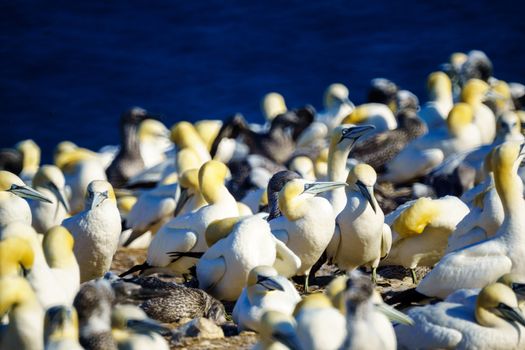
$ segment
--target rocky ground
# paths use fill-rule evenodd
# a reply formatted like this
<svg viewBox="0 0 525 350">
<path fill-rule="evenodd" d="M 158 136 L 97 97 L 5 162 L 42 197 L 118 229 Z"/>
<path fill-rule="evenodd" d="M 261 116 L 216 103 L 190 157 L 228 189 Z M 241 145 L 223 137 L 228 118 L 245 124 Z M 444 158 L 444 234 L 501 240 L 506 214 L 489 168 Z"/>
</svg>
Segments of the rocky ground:
<svg viewBox="0 0 525 350">
<path fill-rule="evenodd" d="M 221 327 L 222 331 L 212 325 L 204 324 L 203 327 L 210 327 L 207 337 L 184 337 L 170 343 L 173 349 L 249 349 L 257 342 L 257 335 L 252 332 L 248 332 L 238 333 L 235 326 L 231 321 Z M 378 280 L 377 287 L 383 297 L 387 299 L 406 289 L 414 286 L 408 270 L 400 267 L 383 267 L 378 270 Z M 119 273 L 124 271 L 136 264 L 144 262 L 146 257 L 146 249 L 134 249 L 120 248 L 114 258 L 112 266 L 112 271 Z M 331 267 L 325 265 L 317 274 L 316 283 L 311 286 L 312 291 L 316 291 L 323 290 L 329 282 L 336 271 Z M 425 268 L 419 268 L 416 272 L 419 279 L 429 271 Z M 167 326 L 173 329 L 176 329 L 189 320 L 184 320 L 178 324 L 168 324 Z M 224 305 L 228 313 L 231 314 L 234 304 L 230 303 Z M 297 289 L 302 293 L 302 286 L 296 285 Z M 178 282 L 182 282 L 182 280 L 172 279 L 168 279 Z"/>
</svg>

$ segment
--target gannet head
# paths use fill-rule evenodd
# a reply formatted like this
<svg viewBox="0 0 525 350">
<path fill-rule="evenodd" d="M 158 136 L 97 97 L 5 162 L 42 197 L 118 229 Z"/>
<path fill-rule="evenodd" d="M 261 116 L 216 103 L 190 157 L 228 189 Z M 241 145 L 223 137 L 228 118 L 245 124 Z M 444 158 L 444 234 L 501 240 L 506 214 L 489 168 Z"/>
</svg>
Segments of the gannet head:
<svg viewBox="0 0 525 350">
<path fill-rule="evenodd" d="M 171 134 L 170 139 L 180 150 L 187 147 L 192 148 L 195 143 L 201 143 L 203 142 L 195 128 L 192 124 L 186 121 L 182 121 L 175 124 L 171 129 Z"/>
<path fill-rule="evenodd" d="M 498 80 L 492 84 L 491 83 L 491 88 L 487 94 L 486 97 L 493 101 L 496 105 L 496 109 L 500 112 L 508 109 L 513 107 L 512 96 L 510 87 L 508 83 L 502 80 Z"/>
<path fill-rule="evenodd" d="M 312 161 L 309 157 L 305 156 L 298 156 L 293 158 L 289 165 L 289 169 L 296 172 L 300 174 L 302 178 L 313 181 L 315 180 L 314 165 Z"/>
<path fill-rule="evenodd" d="M 4 191 L 9 192 L 22 198 L 27 198 L 41 201 L 51 203 L 53 202 L 39 192 L 28 186 L 16 175 L 10 172 L 4 170 L 0 170 L 0 191 Z"/>
<path fill-rule="evenodd" d="M 264 313 L 261 318 L 261 322 L 259 331 L 262 343 L 269 347 L 273 342 L 278 342 L 293 350 L 303 349 L 296 334 L 296 323 L 294 318 L 281 312 L 271 310 Z"/>
<path fill-rule="evenodd" d="M 478 79 L 469 79 L 465 84 L 461 92 L 461 102 L 467 103 L 471 105 L 475 105 L 481 103 L 486 97 L 490 90 L 490 88 L 488 84 L 482 80 Z"/>
<path fill-rule="evenodd" d="M 472 124 L 474 116 L 472 107 L 466 103 L 456 103 L 449 113 L 447 119 L 447 125 L 449 132 L 452 136 L 459 136 L 466 126 Z"/>
<path fill-rule="evenodd" d="M 37 303 L 36 296 L 29 282 L 24 277 L 14 277 L 10 278 L 4 278 L 0 279 L 0 315 L 5 315 L 11 308 L 23 305 L 29 303 Z"/>
<path fill-rule="evenodd" d="M 65 179 L 63 174 L 61 170 L 57 167 L 53 165 L 44 165 L 39 168 L 33 179 L 32 183 L 35 188 L 41 187 L 46 188 L 52 192 L 60 203 L 62 204 L 66 211 L 66 213 L 70 211 L 69 203 L 67 199 L 67 195 L 65 193 Z"/>
<path fill-rule="evenodd" d="M 325 293 L 331 301 L 334 307 L 338 309 L 342 314 L 346 313 L 345 303 L 344 296 L 344 292 L 346 288 L 347 277 L 345 275 L 341 275 L 334 278 L 326 288 Z"/>
<path fill-rule="evenodd" d="M 195 151 L 191 148 L 185 148 L 178 151 L 176 157 L 177 170 L 179 174 L 183 174 L 186 171 L 190 169 L 199 169 L 202 164 L 198 156 Z"/>
<path fill-rule="evenodd" d="M 375 213 L 377 210 L 377 205 L 374 196 L 374 186 L 377 179 L 377 175 L 375 171 L 372 167 L 367 164 L 361 163 L 353 167 L 349 173 L 347 179 L 347 184 L 355 191 L 359 191 L 363 196 L 370 204 Z"/>
<path fill-rule="evenodd" d="M 15 147 L 18 150 L 23 154 L 23 169 L 26 171 L 36 172 L 40 164 L 41 156 L 41 149 L 33 140 L 29 139 L 27 140 L 21 141 L 16 144 Z"/>
<path fill-rule="evenodd" d="M 287 170 L 283 170 L 274 174 L 268 183 L 267 188 L 267 193 L 269 209 L 269 215 L 267 219 L 269 221 L 276 217 L 280 216 L 280 211 L 278 202 L 279 198 L 279 194 L 285 184 L 291 180 L 300 178 L 299 174 L 295 172 Z"/>
<path fill-rule="evenodd" d="M 115 204 L 117 204 L 115 194 L 112 186 L 109 182 L 102 180 L 94 180 L 88 185 L 86 194 L 85 203 L 85 207 L 92 210 L 101 205 L 105 200 L 109 200 Z"/>
<path fill-rule="evenodd" d="M 431 99 L 437 99 L 441 97 L 451 96 L 452 92 L 452 84 L 450 79 L 448 75 L 443 72 L 434 72 L 429 75 L 427 81 L 427 88 Z"/>
<path fill-rule="evenodd" d="M 24 276 L 28 274 L 33 266 L 34 260 L 34 253 L 32 248 L 28 241 L 20 237 L 12 236 L 2 239 L 0 242 L 0 278 L 19 275 L 21 267 L 21 271 Z"/>
<path fill-rule="evenodd" d="M 44 322 L 44 345 L 51 341 L 57 341 L 69 339 L 78 341 L 79 332 L 78 329 L 78 316 L 76 310 L 71 306 L 60 305 L 50 307 L 46 312 Z"/>
<path fill-rule="evenodd" d="M 42 244 L 46 260 L 50 267 L 69 267 L 69 264 L 74 256 L 73 250 L 74 244 L 74 239 L 70 232 L 64 226 L 54 226 L 48 230 L 44 237 Z"/>
<path fill-rule="evenodd" d="M 200 120 L 195 123 L 195 128 L 197 132 L 201 138 L 205 143 L 209 152 L 223 124 L 223 122 L 219 120 Z"/>
<path fill-rule="evenodd" d="M 360 137 L 369 133 L 376 128 L 372 125 L 356 125 L 342 124 L 334 129 L 331 136 L 330 149 L 350 150 L 354 145 L 355 143 Z M 333 150 L 331 153 L 334 154 Z"/>
<path fill-rule="evenodd" d="M 460 70 L 462 65 L 467 61 L 468 57 L 468 55 L 462 52 L 456 52 L 452 53 L 449 59 L 450 62 L 454 68 L 458 71 Z"/>
<path fill-rule="evenodd" d="M 223 187 L 226 178 L 228 174 L 228 170 L 227 166 L 223 163 L 215 160 L 210 160 L 203 165 L 199 170 L 199 187 L 201 193 L 208 203 L 212 204 L 216 202 L 220 199 L 218 190 Z"/>
<path fill-rule="evenodd" d="M 278 281 L 273 278 L 279 274 L 274 268 L 270 266 L 257 266 L 251 270 L 248 276 L 247 283 L 247 287 L 250 294 L 265 294 L 271 291 L 279 290 L 280 291 L 284 291 L 283 287 Z"/>
<path fill-rule="evenodd" d="M 475 317 L 479 324 L 486 327 L 493 327 L 504 324 L 506 322 L 513 324 L 515 322 L 525 326 L 525 319 L 521 313 L 516 296 L 512 289 L 501 283 L 495 283 L 487 286 L 482 289 L 479 294 L 476 301 Z"/>
<path fill-rule="evenodd" d="M 435 202 L 431 199 L 426 197 L 421 197 L 415 201 L 413 205 L 403 211 L 394 222 L 392 227 L 400 236 L 404 238 L 421 234 L 425 229 L 439 213 L 439 209 Z"/>
<path fill-rule="evenodd" d="M 160 120 L 153 119 L 147 118 L 149 119 L 145 119 L 140 123 L 138 131 L 138 135 L 140 142 L 144 142 L 153 141 L 159 139 L 168 139 L 170 135 L 170 132 L 164 124 Z"/>
<path fill-rule="evenodd" d="M 233 217 L 231 218 L 227 218 L 214 221 L 207 227 L 205 233 L 205 237 L 208 247 L 210 247 L 218 241 L 223 238 L 227 237 L 232 230 L 235 225 L 240 221 L 241 217 Z"/>
<path fill-rule="evenodd" d="M 348 88 L 344 85 L 340 83 L 335 83 L 328 86 L 325 92 L 324 97 L 324 108 L 329 109 L 338 108 L 341 104 L 345 103 L 349 104 L 353 106 L 349 99 L 349 92 Z"/>
<path fill-rule="evenodd" d="M 261 102 L 261 106 L 262 112 L 266 119 L 266 120 L 270 121 L 274 119 L 278 115 L 285 113 L 287 110 L 287 108 L 284 97 L 280 94 L 276 92 L 270 92 L 264 96 Z"/>
<path fill-rule="evenodd" d="M 321 293 L 313 293 L 315 294 L 310 294 L 304 297 L 296 306 L 294 310 L 293 315 L 295 318 L 302 311 L 313 310 L 311 309 L 316 309 L 333 308 L 332 304 L 329 298 L 325 294 Z"/>
<path fill-rule="evenodd" d="M 507 111 L 501 114 L 497 120 L 496 127 L 497 133 L 497 137 L 505 139 L 505 136 L 516 135 L 521 135 L 521 124 L 518 116 L 515 112 L 511 111 Z"/>
</svg>

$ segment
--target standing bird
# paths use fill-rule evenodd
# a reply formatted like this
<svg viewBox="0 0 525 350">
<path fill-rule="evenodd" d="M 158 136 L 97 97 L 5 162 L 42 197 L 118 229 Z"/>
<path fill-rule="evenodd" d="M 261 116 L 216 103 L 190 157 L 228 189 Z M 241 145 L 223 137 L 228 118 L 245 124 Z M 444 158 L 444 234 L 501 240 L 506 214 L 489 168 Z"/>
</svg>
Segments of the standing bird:
<svg viewBox="0 0 525 350">
<path fill-rule="evenodd" d="M 70 231 L 75 239 L 74 252 L 80 268 L 81 283 L 95 278 L 101 277 L 109 270 L 113 256 L 117 250 L 121 228 L 121 220 L 117 205 L 113 188 L 109 182 L 97 180 L 89 184 L 85 201 L 85 211 L 63 221 L 62 225 Z"/>
<path fill-rule="evenodd" d="M 150 117 L 144 109 L 137 107 L 133 107 L 122 114 L 120 123 L 121 145 L 118 153 L 110 165 L 106 170 L 108 181 L 115 187 L 119 188 L 124 186 L 130 178 L 137 174 L 144 169 L 144 161 L 142 158 L 140 150 L 140 144 L 137 131 L 139 126 L 142 121 Z"/>
<path fill-rule="evenodd" d="M 461 94 L 461 101 L 468 104 L 472 107 L 474 115 L 474 123 L 479 130 L 481 137 L 482 144 L 488 144 L 492 143 L 496 135 L 496 117 L 490 108 L 482 102 L 488 97 L 491 92 L 490 87 L 487 83 L 479 79 L 470 79 L 464 84 Z"/>
<path fill-rule="evenodd" d="M 444 72 L 432 72 L 427 79 L 427 87 L 429 95 L 429 101 L 424 104 L 419 114 L 421 118 L 426 124 L 429 130 L 442 129 L 446 128 L 446 120 L 449 113 L 453 106 L 452 85 L 450 78 Z"/>
<path fill-rule="evenodd" d="M 41 201 L 33 200 L 29 202 L 32 214 L 32 224 L 36 231 L 43 234 L 49 230 L 52 226 L 60 225 L 67 216 L 70 210 L 69 205 L 65 191 L 65 179 L 63 174 L 58 167 L 51 165 L 42 165 L 34 176 L 32 184 L 34 188 L 52 201 L 52 203 L 46 203 Z"/>
<path fill-rule="evenodd" d="M 67 306 L 55 306 L 50 308 L 46 311 L 44 323 L 44 346 L 45 350 L 81 350 L 85 349 L 79 344 L 78 316 L 76 311 L 73 307 Z"/>
<path fill-rule="evenodd" d="M 330 132 L 336 127 L 341 124 L 342 120 L 354 110 L 355 106 L 349 99 L 349 90 L 345 85 L 338 83 L 330 84 L 325 91 L 323 98 L 324 110 L 317 114 L 316 121 L 323 123 L 328 127 L 327 131 Z"/>
</svg>

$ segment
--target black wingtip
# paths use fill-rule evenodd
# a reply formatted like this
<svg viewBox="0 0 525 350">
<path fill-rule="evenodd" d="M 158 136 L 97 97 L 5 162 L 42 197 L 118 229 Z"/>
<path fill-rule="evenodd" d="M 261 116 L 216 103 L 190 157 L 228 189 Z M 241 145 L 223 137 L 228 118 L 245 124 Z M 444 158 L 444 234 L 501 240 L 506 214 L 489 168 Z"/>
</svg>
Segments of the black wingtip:
<svg viewBox="0 0 525 350">
<path fill-rule="evenodd" d="M 168 252 L 167 254 L 173 259 L 172 262 L 176 261 L 181 258 L 184 257 L 194 258 L 199 259 L 204 255 L 204 252 Z"/>
<path fill-rule="evenodd" d="M 429 297 L 417 291 L 415 287 L 401 292 L 393 296 L 392 298 L 385 300 L 385 303 L 389 305 L 394 305 L 398 304 L 398 307 L 402 307 L 409 306 L 413 303 L 421 302 L 421 301 L 429 298 Z"/>
<path fill-rule="evenodd" d="M 146 262 L 143 262 L 145 263 L 137 265 L 134 266 L 128 270 L 120 274 L 119 277 L 122 278 L 135 272 L 139 272 L 141 273 L 145 271 L 147 269 L 153 267 Z"/>
</svg>

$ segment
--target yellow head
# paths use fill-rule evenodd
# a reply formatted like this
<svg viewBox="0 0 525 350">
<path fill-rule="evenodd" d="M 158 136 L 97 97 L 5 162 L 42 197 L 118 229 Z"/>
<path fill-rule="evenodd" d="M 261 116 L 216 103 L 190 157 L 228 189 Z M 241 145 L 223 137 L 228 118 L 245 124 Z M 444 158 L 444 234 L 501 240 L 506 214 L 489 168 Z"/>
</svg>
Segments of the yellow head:
<svg viewBox="0 0 525 350">
<path fill-rule="evenodd" d="M 70 143 L 67 141 L 59 144 L 55 153 L 54 160 L 57 167 L 66 172 L 73 168 L 77 164 L 83 161 L 88 160 L 94 160 L 98 159 L 98 155 L 94 152 L 84 148 L 80 148 L 75 145 Z"/>
<path fill-rule="evenodd" d="M 326 295 L 322 293 L 313 293 L 315 294 L 310 294 L 304 297 L 296 306 L 294 310 L 293 315 L 296 317 L 302 310 L 315 309 L 332 308 L 332 303 Z"/>
<path fill-rule="evenodd" d="M 157 120 L 153 119 L 145 119 L 139 124 L 138 134 L 140 142 L 147 142 L 155 140 L 161 138 L 169 138 L 170 133 L 166 126 L 161 122 Z"/>
<path fill-rule="evenodd" d="M 85 204 L 85 208 L 89 208 L 93 209 L 97 207 L 101 204 L 107 199 L 115 205 L 117 204 L 115 194 L 112 186 L 109 182 L 102 180 L 94 180 L 88 185 L 86 195 Z"/>
<path fill-rule="evenodd" d="M 44 237 L 42 244 L 45 257 L 48 264 L 51 268 L 55 268 L 69 267 L 73 262 L 75 258 L 73 251 L 74 243 L 74 239 L 70 232 L 64 226 L 55 226 L 48 230 Z"/>
<path fill-rule="evenodd" d="M 367 164 L 361 163 L 353 167 L 350 171 L 347 178 L 347 185 L 353 185 L 358 183 L 358 182 L 362 183 L 365 187 L 372 187 L 375 185 L 377 178 L 377 174 L 375 170 Z"/>
<path fill-rule="evenodd" d="M 253 286 L 260 282 L 261 277 L 268 277 L 277 276 L 278 274 L 274 267 L 261 265 L 252 269 L 249 273 L 246 285 L 247 285 L 248 287 Z"/>
<path fill-rule="evenodd" d="M 59 306 L 53 306 L 46 311 L 44 322 L 44 344 L 48 344 L 50 342 L 57 342 L 68 339 L 78 341 L 78 317 L 75 307 L 61 305 Z"/>
<path fill-rule="evenodd" d="M 297 337 L 295 327 L 296 329 L 296 323 L 293 317 L 278 311 L 269 310 L 262 315 L 259 328 L 259 332 L 261 340 L 261 343 L 265 344 L 265 348 L 270 348 L 274 342 L 279 342 L 283 344 L 288 348 L 293 349 L 300 349 L 302 348 Z"/>
<path fill-rule="evenodd" d="M 478 323 L 483 326 L 488 327 L 494 327 L 502 324 L 505 322 L 517 321 L 522 324 L 525 324 L 525 321 L 519 310 L 516 296 L 512 289 L 505 285 L 500 283 L 495 283 L 487 286 L 482 289 L 479 294 L 476 303 L 475 316 Z"/>
<path fill-rule="evenodd" d="M 403 211 L 400 215 L 394 222 L 392 227 L 401 237 L 405 238 L 421 234 L 425 229 L 439 213 L 439 209 L 435 202 L 431 198 L 422 197 L 415 201 L 413 205 Z"/>
<path fill-rule="evenodd" d="M 469 56 L 464 53 L 460 52 L 455 52 L 452 54 L 451 55 L 449 60 L 453 67 L 455 67 L 458 71 L 462 65 L 467 61 L 468 57 Z"/>
<path fill-rule="evenodd" d="M 8 237 L 0 241 L 0 278 L 16 276 L 20 275 L 20 266 L 25 271 L 29 270 L 33 267 L 34 259 L 34 253 L 32 248 L 28 241 L 19 237 L 14 236 L 12 237 Z"/>
<path fill-rule="evenodd" d="M 519 165 L 518 159 L 523 158 L 523 149 L 522 144 L 515 142 L 507 142 L 495 148 L 492 158 L 492 168 L 494 173 L 496 188 L 501 198 L 502 196 L 502 202 L 505 202 L 503 197 L 512 196 L 517 195 L 513 191 L 514 178 L 517 166 Z"/>
<path fill-rule="evenodd" d="M 227 218 L 214 221 L 206 228 L 205 235 L 206 241 L 209 248 L 215 243 L 221 239 L 227 237 L 232 230 L 235 225 L 240 221 L 241 217 L 230 217 L 232 218 Z"/>
<path fill-rule="evenodd" d="M 178 151 L 176 158 L 178 173 L 181 174 L 190 169 L 199 169 L 202 164 L 200 160 L 195 151 L 191 148 L 185 148 Z"/>
<path fill-rule="evenodd" d="M 208 203 L 212 204 L 217 202 L 220 198 L 221 190 L 225 189 L 224 182 L 228 173 L 228 168 L 221 162 L 213 160 L 207 162 L 200 168 L 199 173 L 199 185 L 200 191 L 203 196 Z"/>
<path fill-rule="evenodd" d="M 368 106 L 365 104 L 366 105 L 361 105 L 356 107 L 348 116 L 343 119 L 342 124 L 358 124 L 363 122 L 367 120 L 370 115 Z"/>
<path fill-rule="evenodd" d="M 513 106 L 511 91 L 509 85 L 505 81 L 501 80 L 497 80 L 491 87 L 494 93 L 495 97 L 494 99 L 496 104 L 497 110 L 500 112 L 507 110 Z"/>
<path fill-rule="evenodd" d="M 28 138 L 28 140 L 21 141 L 14 146 L 23 154 L 23 167 L 24 171 L 36 172 L 39 166 L 41 157 L 41 151 L 38 145 L 32 140 Z"/>
<path fill-rule="evenodd" d="M 178 148 L 182 149 L 188 147 L 192 148 L 195 143 L 203 143 L 203 142 L 194 126 L 190 123 L 185 121 L 181 121 L 173 126 L 171 130 L 171 141 L 175 143 Z"/>
<path fill-rule="evenodd" d="M 305 183 L 304 180 L 298 179 L 293 179 L 288 182 L 281 190 L 278 197 L 279 207 L 284 215 L 290 220 L 294 220 L 298 218 L 301 214 L 296 212 L 297 203 L 296 203 L 295 199 L 301 195 L 304 191 L 304 187 Z"/>
<path fill-rule="evenodd" d="M 58 189 L 65 187 L 65 179 L 63 174 L 61 170 L 57 167 L 53 165 L 44 165 L 39 168 L 37 172 L 33 178 L 32 183 L 33 187 L 49 187 L 51 183 Z"/>
<path fill-rule="evenodd" d="M 446 73 L 437 71 L 439 72 L 434 72 L 429 75 L 427 82 L 427 87 L 431 99 L 437 99 L 441 97 L 451 97 L 452 93 L 452 84 L 450 79 Z"/>
<path fill-rule="evenodd" d="M 287 111 L 287 107 L 284 98 L 280 93 L 272 92 L 265 95 L 263 99 L 261 104 L 262 112 L 266 119 L 269 121 L 273 120 L 277 115 L 285 113 Z"/>
<path fill-rule="evenodd" d="M 338 106 L 342 103 L 348 101 L 349 96 L 349 92 L 348 88 L 344 85 L 339 83 L 335 83 L 330 85 L 329 85 L 325 92 L 324 97 L 324 105 L 326 109 L 330 109 Z"/>
<path fill-rule="evenodd" d="M 485 82 L 479 79 L 469 79 L 465 84 L 461 92 L 461 102 L 464 102 L 474 106 L 482 102 L 486 96 L 489 91 L 489 85 Z"/>
<path fill-rule="evenodd" d="M 458 136 L 465 127 L 469 125 L 473 122 L 473 112 L 472 108 L 469 104 L 463 103 L 457 103 L 451 110 L 448 115 L 447 122 L 447 126 L 450 134 L 454 136 Z"/>
<path fill-rule="evenodd" d="M 195 127 L 199 135 L 206 145 L 209 152 L 222 126 L 222 121 L 218 120 L 201 120 L 195 123 Z"/>
<path fill-rule="evenodd" d="M 29 305 L 35 306 L 39 305 L 34 292 L 28 281 L 24 278 L 20 277 L 11 277 L 9 278 L 0 278 L 0 315 L 5 315 L 11 308 L 22 307 Z"/>
<path fill-rule="evenodd" d="M 330 283 L 325 291 L 325 293 L 332 303 L 333 307 L 337 308 L 340 312 L 344 314 L 346 309 L 345 302 L 344 293 L 346 288 L 346 284 L 348 279 L 344 274 L 333 279 Z"/>
<path fill-rule="evenodd" d="M 0 170 L 0 191 L 7 191 L 11 189 L 12 185 L 21 186 L 25 186 L 24 182 L 16 175 L 10 172 L 4 170 Z"/>
<path fill-rule="evenodd" d="M 187 170 L 180 176 L 179 181 L 180 186 L 187 189 L 191 189 L 195 191 L 199 191 L 199 170 L 197 169 L 190 169 L 188 170 Z"/>
<path fill-rule="evenodd" d="M 292 162 L 290 162 L 289 169 L 298 173 L 305 179 L 310 180 L 315 180 L 314 165 L 312 161 L 309 157 L 305 156 L 298 156 L 293 158 Z"/>
</svg>

